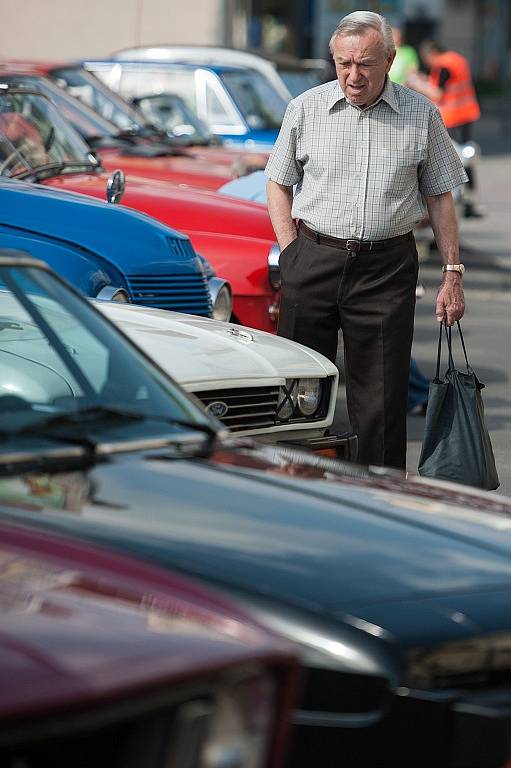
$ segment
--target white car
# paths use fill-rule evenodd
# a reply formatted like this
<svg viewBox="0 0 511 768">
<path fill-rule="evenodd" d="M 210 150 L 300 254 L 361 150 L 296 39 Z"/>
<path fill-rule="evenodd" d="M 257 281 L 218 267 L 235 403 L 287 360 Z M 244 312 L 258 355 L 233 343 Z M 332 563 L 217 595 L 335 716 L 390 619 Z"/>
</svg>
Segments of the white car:
<svg viewBox="0 0 511 768">
<path fill-rule="evenodd" d="M 239 436 L 252 436 L 266 442 L 290 442 L 305 443 L 315 450 L 337 450 L 337 455 L 353 459 L 357 439 L 352 435 L 328 435 L 334 416 L 338 386 L 338 369 L 326 357 L 298 343 L 250 328 L 173 312 L 110 302 L 97 301 L 95 306 L 187 391 L 201 401 L 206 410 Z"/>
<path fill-rule="evenodd" d="M 338 387 L 338 369 L 328 359 L 313 350 L 286 339 L 253 329 L 191 315 L 109 301 L 91 300 L 95 307 L 203 406 L 207 412 L 238 436 L 253 436 L 267 442 L 296 442 L 316 450 L 333 449 L 336 455 L 353 458 L 357 438 L 331 435 L 327 432 L 333 421 Z M 93 371 L 97 380 L 106 382 L 114 361 L 108 359 L 91 340 L 90 335 L 64 311 L 54 304 L 49 311 L 44 305 L 43 313 L 59 331 L 60 341 L 71 354 L 74 362 L 72 375 L 48 344 L 45 336 L 5 287 L 0 292 L 0 397 L 13 396 L 37 403 L 43 410 L 77 395 L 83 388 L 80 370 Z"/>
</svg>

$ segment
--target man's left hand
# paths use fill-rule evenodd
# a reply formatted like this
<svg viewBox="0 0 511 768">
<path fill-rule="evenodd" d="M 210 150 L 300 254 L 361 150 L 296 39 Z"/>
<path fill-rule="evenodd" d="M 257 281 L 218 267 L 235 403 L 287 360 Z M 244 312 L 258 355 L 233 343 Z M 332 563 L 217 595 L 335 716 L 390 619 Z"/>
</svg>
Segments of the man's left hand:
<svg viewBox="0 0 511 768">
<path fill-rule="evenodd" d="M 444 322 L 450 327 L 463 316 L 465 308 L 464 294 L 462 280 L 458 275 L 446 274 L 438 291 L 436 305 L 436 318 L 438 322 Z"/>
</svg>

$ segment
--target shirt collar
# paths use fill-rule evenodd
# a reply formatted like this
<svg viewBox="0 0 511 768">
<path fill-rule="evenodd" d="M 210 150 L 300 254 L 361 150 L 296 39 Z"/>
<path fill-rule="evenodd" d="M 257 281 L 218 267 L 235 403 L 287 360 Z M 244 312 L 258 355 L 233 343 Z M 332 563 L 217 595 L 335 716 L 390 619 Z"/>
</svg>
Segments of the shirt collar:
<svg viewBox="0 0 511 768">
<path fill-rule="evenodd" d="M 387 76 L 385 86 L 381 95 L 377 103 L 381 100 L 386 101 L 393 110 L 398 113 L 400 112 L 396 91 L 393 83 Z M 343 100 L 347 102 L 346 97 L 337 79 L 332 83 L 332 87 L 328 94 L 327 107 L 329 111 L 340 101 Z"/>
</svg>

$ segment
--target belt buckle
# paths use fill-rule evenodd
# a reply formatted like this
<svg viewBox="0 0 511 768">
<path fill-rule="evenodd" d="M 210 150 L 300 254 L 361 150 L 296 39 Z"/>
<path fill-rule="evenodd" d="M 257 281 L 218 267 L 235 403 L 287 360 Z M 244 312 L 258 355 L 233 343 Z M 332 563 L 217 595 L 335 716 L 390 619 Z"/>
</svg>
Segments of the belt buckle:
<svg viewBox="0 0 511 768">
<path fill-rule="evenodd" d="M 355 252 L 355 253 L 360 251 L 361 244 L 360 241 L 350 239 L 346 241 L 346 250 L 351 252 Z"/>
</svg>

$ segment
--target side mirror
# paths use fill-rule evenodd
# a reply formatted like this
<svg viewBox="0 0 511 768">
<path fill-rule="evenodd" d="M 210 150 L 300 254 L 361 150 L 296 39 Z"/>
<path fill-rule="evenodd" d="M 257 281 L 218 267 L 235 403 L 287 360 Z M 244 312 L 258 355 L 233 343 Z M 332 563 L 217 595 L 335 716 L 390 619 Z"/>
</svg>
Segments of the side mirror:
<svg viewBox="0 0 511 768">
<path fill-rule="evenodd" d="M 125 173 L 119 169 L 114 171 L 112 175 L 108 180 L 107 184 L 106 195 L 107 202 L 115 204 L 120 202 L 125 190 Z"/>
</svg>

